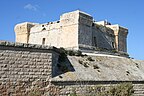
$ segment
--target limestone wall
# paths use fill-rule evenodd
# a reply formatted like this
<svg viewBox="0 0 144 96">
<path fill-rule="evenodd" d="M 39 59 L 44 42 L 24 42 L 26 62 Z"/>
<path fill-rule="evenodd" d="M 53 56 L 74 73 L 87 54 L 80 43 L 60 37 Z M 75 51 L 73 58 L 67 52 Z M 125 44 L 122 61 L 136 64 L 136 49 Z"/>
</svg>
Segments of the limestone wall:
<svg viewBox="0 0 144 96">
<path fill-rule="evenodd" d="M 29 39 L 29 43 L 34 44 L 42 44 L 43 40 L 43 38 L 45 38 L 45 42 L 44 46 L 45 45 L 55 46 L 59 48 L 59 47 L 63 47 L 69 49 L 78 49 L 78 15 L 79 17 L 77 10 L 76 12 L 72 12 L 67 14 L 63 14 L 60 18 L 60 21 L 50 22 L 46 24 L 41 24 L 37 25 L 32 28 L 31 29 Z"/>
<path fill-rule="evenodd" d="M 86 14 L 80 12 L 79 15 L 79 23 L 78 38 L 78 44 L 89 45 L 87 46 L 92 46 L 92 28 L 93 18 L 90 16 Z"/>
<path fill-rule="evenodd" d="M 54 73 L 53 69 L 54 69 L 52 64 L 56 64 L 57 63 L 58 55 L 54 50 L 57 50 L 53 48 L 52 47 L 26 44 L 19 43 L 1 42 L 0 43 L 0 95 L 5 96 L 15 96 L 13 95 L 20 96 L 28 96 L 29 92 L 30 94 L 35 85 L 40 87 L 43 88 L 49 85 L 50 78 L 52 78 L 52 76 Z"/>
<path fill-rule="evenodd" d="M 63 46 L 64 48 L 71 49 L 78 49 L 78 26 L 79 12 L 77 11 L 73 11 L 75 12 L 71 12 L 63 14 L 60 18 L 61 33 L 60 36 L 61 40 L 60 38 L 60 46 Z"/>
<path fill-rule="evenodd" d="M 16 42 L 24 43 L 28 43 L 29 41 L 29 37 L 31 28 L 35 25 L 37 24 L 35 23 L 23 22 L 25 23 L 17 24 L 14 29 L 15 30 L 16 38 Z"/>
<path fill-rule="evenodd" d="M 117 25 L 108 25 L 106 26 L 110 28 L 114 31 L 115 39 L 115 46 L 118 51 L 127 52 L 127 39 L 128 29 L 127 29 L 116 24 Z"/>
<path fill-rule="evenodd" d="M 75 49 L 77 50 L 83 47 L 79 46 L 81 45 L 95 47 L 97 47 L 103 49 L 115 49 L 118 51 L 127 52 L 127 40 L 126 42 L 128 30 L 125 28 L 118 25 L 111 25 L 109 22 L 105 21 L 96 22 L 94 21 L 92 16 L 88 14 L 78 10 L 77 10 L 75 11 L 74 11 L 62 14 L 59 21 L 50 22 L 42 24 L 38 24 L 30 23 L 27 22 L 16 25 L 15 29 L 16 35 L 16 42 L 27 43 L 34 44 L 38 44 L 54 46 L 60 48 L 58 47 L 63 47 L 69 49 Z M 86 49 L 86 48 L 84 48 L 82 49 Z M 88 51 L 89 49 L 87 48 Z"/>
<path fill-rule="evenodd" d="M 31 27 L 29 42 L 31 44 L 43 44 L 43 38 L 45 38 L 44 45 L 47 45 L 59 47 L 60 39 L 60 24 L 56 22 L 54 23 L 46 24 L 42 24 L 35 26 L 32 28 Z"/>
<path fill-rule="evenodd" d="M 83 96 L 88 93 L 92 93 L 94 89 L 94 88 L 98 88 L 99 86 L 103 86 L 107 88 L 112 84 L 113 86 L 122 82 L 132 82 L 134 87 L 134 95 L 137 96 L 143 96 L 144 88 L 143 75 L 143 71 L 144 67 L 142 61 L 133 60 L 126 58 L 118 57 L 120 58 L 100 57 L 92 57 L 93 61 L 87 61 L 87 63 L 89 67 L 85 67 L 77 61 L 82 59 L 84 63 L 87 58 L 89 57 L 84 57 L 68 56 L 67 60 L 62 62 L 58 62 L 59 54 L 60 50 L 59 50 L 54 47 L 45 46 L 41 45 L 26 44 L 20 43 L 14 43 L 6 42 L 2 41 L 1 43 L 0 41 L 0 95 L 5 96 L 47 96 L 51 95 L 54 96 L 66 96 L 71 93 L 75 92 L 78 94 L 84 94 Z M 58 67 L 58 63 L 62 65 L 65 70 L 69 70 L 70 71 L 59 72 L 60 70 Z M 93 64 L 97 64 L 98 65 L 98 69 L 92 68 Z"/>
<path fill-rule="evenodd" d="M 119 38 L 118 36 L 119 40 L 119 51 L 122 51 L 127 52 L 127 38 L 128 30 L 126 28 L 120 27 L 119 28 Z"/>
<path fill-rule="evenodd" d="M 114 43 L 115 45 L 115 38 L 113 34 L 115 34 L 112 32 L 114 31 L 104 26 L 100 25 L 94 24 L 93 29 L 93 36 L 92 34 L 93 38 L 92 36 L 93 40 L 93 46 L 95 46 L 99 48 L 114 49 L 115 47 Z M 96 40 L 94 40 L 95 37 Z"/>
<path fill-rule="evenodd" d="M 72 81 L 70 82 L 51 82 L 55 85 L 52 86 L 56 86 L 55 87 L 58 91 L 56 92 L 60 93 L 56 95 L 59 96 L 67 96 L 71 94 L 76 94 L 81 96 L 104 96 L 106 95 L 102 95 L 105 92 L 111 89 L 109 88 L 112 88 L 112 86 L 118 86 L 118 84 L 126 83 L 129 84 L 127 83 L 131 84 L 130 83 L 132 84 L 132 83 L 132 82 L 118 82 L 112 81 L 114 82 L 108 81 L 84 81 L 86 82 L 82 81 Z M 142 96 L 144 95 L 143 91 L 144 93 L 144 84 L 143 84 L 144 82 L 133 82 L 133 83 L 132 87 L 133 85 L 133 88 L 134 92 L 132 96 Z M 101 92 L 101 95 L 100 94 Z"/>
</svg>

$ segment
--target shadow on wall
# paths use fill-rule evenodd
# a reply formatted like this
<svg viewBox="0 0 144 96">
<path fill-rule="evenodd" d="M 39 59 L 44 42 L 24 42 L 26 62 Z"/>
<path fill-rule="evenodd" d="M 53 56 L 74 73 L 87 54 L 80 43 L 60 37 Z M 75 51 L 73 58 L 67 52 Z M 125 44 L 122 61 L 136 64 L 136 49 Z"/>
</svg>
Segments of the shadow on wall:
<svg viewBox="0 0 144 96">
<path fill-rule="evenodd" d="M 101 34 L 97 35 L 99 36 L 99 40 L 97 41 L 100 41 L 98 45 L 100 47 L 109 49 L 113 49 L 109 39 L 105 36 L 107 36 L 106 33 L 104 33 L 100 31 Z"/>
<path fill-rule="evenodd" d="M 53 75 L 52 73 L 52 77 L 60 76 L 60 75 L 65 73 L 68 72 L 74 72 L 75 70 L 73 66 L 67 57 L 68 56 L 61 56 L 63 55 L 59 56 L 58 62 L 54 69 L 55 69 Z"/>
</svg>

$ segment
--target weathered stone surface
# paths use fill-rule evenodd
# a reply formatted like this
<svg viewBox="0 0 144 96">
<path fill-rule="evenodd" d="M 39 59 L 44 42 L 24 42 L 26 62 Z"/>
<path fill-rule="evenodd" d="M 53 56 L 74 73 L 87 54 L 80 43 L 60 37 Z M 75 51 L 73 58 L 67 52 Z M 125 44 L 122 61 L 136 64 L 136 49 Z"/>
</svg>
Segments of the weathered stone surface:
<svg viewBox="0 0 144 96">
<path fill-rule="evenodd" d="M 0 82 L 0 95 L 5 96 L 9 96 L 9 94 L 11 94 L 10 96 L 15 96 L 13 95 L 20 96 L 30 96 L 27 94 L 31 93 L 27 90 L 30 89 L 31 89 L 32 85 L 31 86 L 32 82 L 37 82 L 35 81 L 39 80 L 38 82 L 44 83 L 45 82 L 49 82 L 49 80 L 52 76 L 52 63 L 58 61 L 54 61 L 58 59 L 53 59 L 54 54 L 57 55 L 58 50 L 51 47 L 46 47 L 40 48 L 42 47 L 36 47 L 40 45 L 33 45 L 33 48 L 26 46 L 24 46 L 28 44 L 16 43 L 4 42 L 0 42 Z M 52 51 L 54 50 L 57 51 L 57 52 Z M 39 85 L 38 83 L 37 86 Z M 20 95 L 19 93 L 20 91 Z M 15 83 L 17 84 L 14 84 Z"/>
<path fill-rule="evenodd" d="M 123 57 L 93 56 L 82 56 L 84 57 L 78 56 L 69 56 L 62 62 L 58 62 L 59 58 L 59 50 L 55 48 L 51 47 L 50 48 L 46 47 L 34 47 L 32 48 L 28 46 L 25 46 L 25 44 L 19 44 L 18 47 L 16 43 L 5 43 L 0 43 L 0 95 L 5 96 L 36 96 L 36 94 L 41 94 L 37 96 L 43 96 L 41 95 L 47 96 L 51 95 L 52 96 L 66 96 L 76 91 L 77 94 L 90 92 L 91 91 L 86 88 L 96 88 L 99 86 L 105 86 L 107 89 L 110 85 L 110 84 L 114 85 L 118 84 L 122 82 L 132 82 L 134 86 L 134 95 L 141 95 L 143 96 L 144 86 L 144 61 L 140 61 Z M 58 68 L 58 64 L 62 65 L 64 67 Z M 35 95 L 32 95 L 34 91 Z M 36 46 L 38 45 L 34 45 L 32 46 Z M 63 71 L 60 69 L 64 69 Z M 86 95 L 85 93 L 83 96 Z"/>
<path fill-rule="evenodd" d="M 25 22 L 26 23 L 17 24 L 15 28 L 16 36 L 16 42 L 26 43 L 30 43 L 29 44 L 24 46 L 28 47 L 27 46 L 35 47 L 32 45 L 28 45 L 31 44 L 41 44 L 40 46 L 35 46 L 38 48 L 43 48 L 47 46 L 41 46 L 42 44 L 44 45 L 54 46 L 60 48 L 58 47 L 63 47 L 69 49 L 76 49 L 76 50 L 80 49 L 84 49 L 85 47 L 83 46 L 84 48 L 80 47 L 80 45 L 83 45 L 95 47 L 109 49 L 115 49 L 118 51 L 127 52 L 127 37 L 128 29 L 125 28 L 118 25 L 112 25 L 109 23 L 105 21 L 96 22 L 92 19 L 94 18 L 88 14 L 78 10 L 76 11 L 65 13 L 60 16 L 60 20 L 55 22 L 51 22 L 43 24 L 37 24 Z M 17 46 L 22 46 L 24 45 L 17 44 Z"/>
</svg>

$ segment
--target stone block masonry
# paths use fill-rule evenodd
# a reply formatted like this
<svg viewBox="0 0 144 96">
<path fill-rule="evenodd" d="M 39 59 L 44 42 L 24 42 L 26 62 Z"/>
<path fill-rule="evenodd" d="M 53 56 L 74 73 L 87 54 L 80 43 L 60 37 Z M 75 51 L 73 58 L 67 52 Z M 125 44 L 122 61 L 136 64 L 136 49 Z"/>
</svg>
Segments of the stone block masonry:
<svg viewBox="0 0 144 96">
<path fill-rule="evenodd" d="M 18 96 L 27 96 L 28 90 L 30 90 L 32 85 L 37 81 L 45 86 L 47 85 L 50 80 L 48 79 L 52 78 L 53 71 L 52 70 L 52 63 L 56 63 L 56 56 L 58 55 L 58 51 L 56 48 L 47 46 L 35 45 L 25 44 L 19 43 L 1 42 L 0 43 L 0 96 L 11 96 L 15 95 Z"/>
<path fill-rule="evenodd" d="M 89 67 L 84 67 L 84 65 L 80 64 L 79 64 L 78 60 L 83 60 L 85 63 L 88 57 L 86 56 L 82 57 L 74 56 L 67 56 L 67 60 L 60 63 L 59 61 L 58 63 L 60 52 L 62 52 L 58 49 L 54 47 L 41 45 L 28 44 L 18 43 L 13 43 L 2 41 L 0 41 L 0 96 L 67 96 L 74 93 L 79 94 L 85 94 L 81 96 L 87 95 L 85 93 L 95 92 L 94 88 L 99 90 L 99 87 L 104 88 L 110 88 L 108 87 L 112 85 L 114 86 L 120 83 L 127 82 L 132 83 L 134 87 L 134 95 L 137 96 L 144 96 L 144 78 L 143 73 L 144 65 L 143 67 L 144 62 L 142 61 L 132 60 L 127 58 L 121 57 L 121 60 L 120 58 L 100 57 L 92 57 L 93 61 L 87 61 L 87 63 Z M 62 66 L 66 71 L 62 72 L 58 66 L 58 64 Z M 98 65 L 97 69 L 92 68 L 93 64 L 94 64 Z"/>
<path fill-rule="evenodd" d="M 103 21 L 95 22 L 95 21 L 92 16 L 84 12 L 78 10 L 70 12 L 66 13 L 65 13 L 61 15 L 59 20 L 57 21 L 42 24 L 26 22 L 22 23 L 16 25 L 14 29 L 15 30 L 16 42 L 34 44 L 38 44 L 49 45 L 54 46 L 58 48 L 62 47 L 66 49 L 80 50 L 84 50 L 84 49 L 88 50 L 92 50 L 84 47 L 85 46 L 91 46 L 91 47 L 104 49 L 111 50 L 115 49 L 115 50 L 127 53 L 127 39 L 128 29 L 116 24 L 112 25 L 108 22 L 107 21 Z"/>
</svg>

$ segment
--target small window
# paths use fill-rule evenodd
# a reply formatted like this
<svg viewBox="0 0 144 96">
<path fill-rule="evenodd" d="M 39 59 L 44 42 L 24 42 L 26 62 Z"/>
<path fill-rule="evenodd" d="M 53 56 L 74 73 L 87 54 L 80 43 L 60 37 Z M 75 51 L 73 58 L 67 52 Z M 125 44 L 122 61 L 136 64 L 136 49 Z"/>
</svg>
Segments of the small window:
<svg viewBox="0 0 144 96">
<path fill-rule="evenodd" d="M 92 26 L 94 26 L 94 23 L 92 23 Z"/>
<path fill-rule="evenodd" d="M 45 42 L 45 38 L 42 39 L 42 43 L 44 46 Z"/>
<path fill-rule="evenodd" d="M 113 41 L 112 43 L 112 47 L 115 48 L 115 45 Z"/>
</svg>

